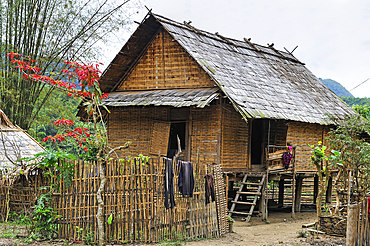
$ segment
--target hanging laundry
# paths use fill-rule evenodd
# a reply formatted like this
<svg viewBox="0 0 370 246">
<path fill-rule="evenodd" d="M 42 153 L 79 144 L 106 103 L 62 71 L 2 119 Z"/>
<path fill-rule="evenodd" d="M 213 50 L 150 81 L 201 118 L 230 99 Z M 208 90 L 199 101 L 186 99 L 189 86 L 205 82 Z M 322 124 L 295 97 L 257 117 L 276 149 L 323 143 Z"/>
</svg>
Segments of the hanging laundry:
<svg viewBox="0 0 370 246">
<path fill-rule="evenodd" d="M 215 201 L 215 193 L 214 189 L 213 178 L 212 174 L 207 174 L 204 176 L 205 180 L 205 199 L 206 205 L 211 202 L 210 201 L 209 197 L 211 196 L 212 201 Z"/>
<path fill-rule="evenodd" d="M 174 194 L 174 186 L 173 182 L 174 178 L 173 162 L 171 158 L 168 158 L 164 157 L 165 171 L 165 178 L 164 182 L 165 188 L 165 200 L 164 205 L 166 209 L 173 208 L 176 204 L 175 205 Z M 170 204 L 169 202 L 170 200 Z"/>
<path fill-rule="evenodd" d="M 190 162 L 179 161 L 178 166 L 180 170 L 179 175 L 178 183 L 179 191 L 182 193 L 183 197 L 188 196 L 193 197 L 194 183 L 193 168 L 193 164 Z"/>
<path fill-rule="evenodd" d="M 290 163 L 290 162 L 293 156 L 290 152 L 284 152 L 282 156 L 283 164 L 286 170 L 287 168 L 288 170 Z"/>
</svg>

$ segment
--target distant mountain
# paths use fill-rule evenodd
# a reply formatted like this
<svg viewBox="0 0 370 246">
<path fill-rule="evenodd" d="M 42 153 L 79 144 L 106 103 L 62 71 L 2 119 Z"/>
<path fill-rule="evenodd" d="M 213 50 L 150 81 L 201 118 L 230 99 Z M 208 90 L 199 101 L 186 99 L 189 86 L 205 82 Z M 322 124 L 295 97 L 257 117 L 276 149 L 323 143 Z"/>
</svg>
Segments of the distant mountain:
<svg viewBox="0 0 370 246">
<path fill-rule="evenodd" d="M 338 82 L 331 79 L 319 79 L 330 89 L 338 96 L 341 97 L 354 97 L 347 89 Z"/>
</svg>

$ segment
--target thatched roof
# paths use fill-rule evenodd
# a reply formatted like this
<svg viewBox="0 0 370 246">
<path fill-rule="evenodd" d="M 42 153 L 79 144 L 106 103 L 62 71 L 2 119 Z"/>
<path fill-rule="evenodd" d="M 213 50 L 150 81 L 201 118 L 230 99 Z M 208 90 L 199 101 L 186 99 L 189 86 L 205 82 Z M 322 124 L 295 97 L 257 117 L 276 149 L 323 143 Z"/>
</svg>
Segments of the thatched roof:
<svg viewBox="0 0 370 246">
<path fill-rule="evenodd" d="M 5 114 L 1 109 L 0 111 L 0 170 L 9 169 L 14 169 L 22 165 L 22 162 L 16 160 L 27 157 L 34 157 L 34 155 L 41 152 L 45 150 L 40 144 L 24 131 L 17 126 L 13 125 Z"/>
<path fill-rule="evenodd" d="M 187 23 L 182 24 L 158 15 L 149 13 L 138 28 L 105 71 L 100 81 L 102 90 L 106 92 L 114 92 L 117 87 L 129 74 L 130 70 L 152 39 L 158 29 L 163 28 L 178 42 L 215 82 L 219 88 L 230 100 L 236 109 L 245 119 L 252 118 L 282 119 L 313 123 L 326 124 L 334 123 L 328 119 L 327 114 L 342 119 L 347 115 L 354 114 L 354 111 L 321 82 L 318 78 L 290 53 L 277 50 L 272 46 L 268 47 L 252 43 L 246 39 L 242 41 L 224 37 L 218 33 L 214 34 L 197 29 Z M 112 103 L 114 93 L 112 98 L 105 101 Z M 132 101 L 138 99 L 131 97 Z"/>
<path fill-rule="evenodd" d="M 178 89 L 162 90 L 140 91 L 114 92 L 110 94 L 108 98 L 104 101 L 104 105 L 109 106 L 147 106 L 151 105 L 156 106 L 164 106 L 183 107 L 194 106 L 202 108 L 209 104 L 209 103 L 219 95 L 218 88 L 198 88 L 196 89 Z"/>
</svg>

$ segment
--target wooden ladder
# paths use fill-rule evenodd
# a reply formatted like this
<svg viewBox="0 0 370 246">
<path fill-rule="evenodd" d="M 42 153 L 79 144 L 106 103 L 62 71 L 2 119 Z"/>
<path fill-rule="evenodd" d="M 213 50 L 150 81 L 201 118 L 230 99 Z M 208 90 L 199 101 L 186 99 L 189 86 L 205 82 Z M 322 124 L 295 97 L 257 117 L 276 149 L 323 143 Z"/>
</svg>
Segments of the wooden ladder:
<svg viewBox="0 0 370 246">
<path fill-rule="evenodd" d="M 232 214 L 238 214 L 247 215 L 246 222 L 250 222 L 249 221 L 252 215 L 257 202 L 258 197 L 261 197 L 262 192 L 266 176 L 266 174 L 263 174 L 261 179 L 259 183 L 247 182 L 248 180 L 248 176 L 249 175 L 245 174 L 241 183 L 241 185 L 239 189 L 236 193 L 235 199 L 232 201 L 232 205 L 229 211 L 229 216 L 232 216 Z M 239 211 L 235 211 L 235 209 L 237 204 L 247 205 L 251 205 L 250 210 L 248 213 Z M 254 202 L 247 202 L 239 201 L 239 199 L 240 195 L 245 195 L 254 196 L 253 201 Z M 258 186 L 258 189 L 257 187 L 253 187 L 256 191 L 243 191 L 244 185 L 249 186 Z M 259 201 L 262 202 L 264 201 Z"/>
</svg>

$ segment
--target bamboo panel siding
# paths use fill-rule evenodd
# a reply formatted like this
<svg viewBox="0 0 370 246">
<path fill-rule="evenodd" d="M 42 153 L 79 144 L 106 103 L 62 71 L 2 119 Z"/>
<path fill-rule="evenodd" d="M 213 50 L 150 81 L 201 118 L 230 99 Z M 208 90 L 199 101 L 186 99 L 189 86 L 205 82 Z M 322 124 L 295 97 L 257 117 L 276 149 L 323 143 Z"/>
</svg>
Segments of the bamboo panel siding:
<svg viewBox="0 0 370 246">
<path fill-rule="evenodd" d="M 104 221 L 108 221 L 109 217 L 113 218 L 111 223 L 104 223 L 108 242 L 118 242 L 122 243 L 133 242 L 157 242 L 167 239 L 179 239 L 179 236 L 186 238 L 217 237 L 226 233 L 226 217 L 220 214 L 220 208 L 226 204 L 225 195 L 223 190 L 216 191 L 217 201 L 205 205 L 205 190 L 203 178 L 207 171 L 205 165 L 194 165 L 195 187 L 193 197 L 183 197 L 178 190 L 178 175 L 179 169 L 173 163 L 175 172 L 174 179 L 175 207 L 167 210 L 164 206 L 164 166 L 162 158 L 150 159 L 148 163 L 143 163 L 141 159 L 134 158 L 128 161 L 113 160 L 106 164 L 107 181 L 104 196 Z M 75 162 L 75 177 L 72 181 L 72 185 L 67 188 L 62 180 L 59 182 L 60 192 L 55 195 L 54 202 L 57 213 L 63 217 L 59 219 L 58 237 L 70 240 L 80 240 L 89 233 L 97 240 L 97 228 L 96 215 L 97 209 L 96 192 L 98 188 L 98 170 L 95 163 L 81 162 Z M 224 181 L 220 172 L 214 175 L 215 188 Z M 220 165 L 216 165 L 215 169 L 221 170 Z"/>
<path fill-rule="evenodd" d="M 217 163 L 218 150 L 220 142 L 219 141 L 221 134 L 221 125 L 220 116 L 221 112 L 220 105 L 214 104 L 210 106 L 202 109 L 196 108 L 191 108 L 190 112 L 190 116 L 192 120 L 191 151 L 191 161 L 195 163 L 196 159 L 198 146 L 200 150 L 200 154 L 199 158 L 200 162 L 205 163 Z"/>
<path fill-rule="evenodd" d="M 296 167 L 296 171 L 316 171 L 315 167 L 310 165 L 311 163 L 311 148 L 307 145 L 311 144 L 317 145 L 318 141 L 323 141 L 324 143 L 324 138 L 328 128 L 324 126 L 317 124 L 313 124 L 298 122 L 290 122 L 288 127 L 287 142 L 296 147 L 296 158 L 295 163 Z"/>
<path fill-rule="evenodd" d="M 156 156 L 158 156 L 160 150 L 162 155 L 167 155 L 167 149 L 169 130 L 165 131 L 165 126 L 158 128 L 159 124 L 158 122 L 167 120 L 167 107 L 111 107 L 107 127 L 110 143 L 113 147 L 122 145 L 128 141 L 132 141 L 130 147 L 123 151 L 118 152 L 118 157 L 123 158 L 128 155 L 137 156 L 138 154 L 149 155 L 151 151 Z M 156 140 L 150 140 L 154 136 L 159 138 Z M 160 145 L 153 141 L 163 141 Z M 160 131 L 164 131 L 162 135 Z"/>
<path fill-rule="evenodd" d="M 185 88 L 208 87 L 212 87 L 216 85 L 205 72 L 173 38 L 167 32 L 162 30 L 156 36 L 145 53 L 131 73 L 117 91 L 137 90 L 163 89 L 170 88 Z"/>
<path fill-rule="evenodd" d="M 235 170 L 246 169 L 247 165 L 248 155 L 248 148 L 249 126 L 237 111 L 225 100 L 222 106 L 222 136 L 221 161 L 222 167 L 224 171 L 231 171 Z"/>
<path fill-rule="evenodd" d="M 219 230 L 220 235 L 227 233 L 228 226 L 227 224 L 228 212 L 225 187 L 226 188 L 223 177 L 223 172 L 221 166 L 222 165 L 211 165 L 211 168 L 213 175 L 215 181 L 214 182 L 215 194 L 217 207 L 218 223 L 220 231 Z"/>
<path fill-rule="evenodd" d="M 150 151 L 149 153 L 153 155 L 161 155 L 159 154 L 165 155 L 167 152 L 168 146 L 168 142 L 170 131 L 170 122 L 166 122 L 154 121 L 153 123 L 152 130 L 151 128 L 152 134 L 150 140 Z"/>
</svg>

